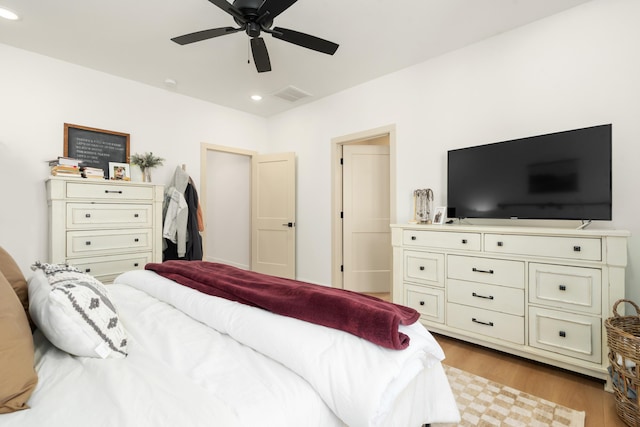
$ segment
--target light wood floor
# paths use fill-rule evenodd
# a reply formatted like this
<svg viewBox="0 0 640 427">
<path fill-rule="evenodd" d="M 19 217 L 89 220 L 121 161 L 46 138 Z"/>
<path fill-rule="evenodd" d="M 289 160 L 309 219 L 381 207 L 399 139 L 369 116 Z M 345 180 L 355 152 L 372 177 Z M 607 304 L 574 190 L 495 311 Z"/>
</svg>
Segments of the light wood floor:
<svg viewBox="0 0 640 427">
<path fill-rule="evenodd" d="M 446 357 L 444 363 L 449 365 L 560 404 L 573 409 L 586 412 L 585 427 L 603 427 L 626 426 L 616 414 L 614 395 L 603 390 L 604 383 L 594 379 L 485 348 L 440 335 L 433 334 L 444 350 Z"/>
</svg>

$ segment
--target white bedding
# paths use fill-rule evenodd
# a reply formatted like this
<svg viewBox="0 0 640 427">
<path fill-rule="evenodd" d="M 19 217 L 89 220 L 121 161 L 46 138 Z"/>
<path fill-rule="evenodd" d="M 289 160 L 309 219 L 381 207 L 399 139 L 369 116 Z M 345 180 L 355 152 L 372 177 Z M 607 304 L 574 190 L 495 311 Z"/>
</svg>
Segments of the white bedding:
<svg viewBox="0 0 640 427">
<path fill-rule="evenodd" d="M 255 308 L 202 294 L 147 271 L 132 271 L 119 277 L 109 291 L 129 335 L 129 356 L 125 359 L 102 359 L 73 357 L 53 347 L 41 334 L 36 333 L 36 362 L 40 381 L 29 402 L 30 410 L 0 416 L 0 426 L 154 426 L 326 426 L 418 426 L 427 422 L 458 422 L 459 415 L 441 364 L 441 349 L 420 324 L 403 329 L 411 338 L 411 346 L 404 351 L 388 350 L 346 333 L 280 316 Z"/>
</svg>

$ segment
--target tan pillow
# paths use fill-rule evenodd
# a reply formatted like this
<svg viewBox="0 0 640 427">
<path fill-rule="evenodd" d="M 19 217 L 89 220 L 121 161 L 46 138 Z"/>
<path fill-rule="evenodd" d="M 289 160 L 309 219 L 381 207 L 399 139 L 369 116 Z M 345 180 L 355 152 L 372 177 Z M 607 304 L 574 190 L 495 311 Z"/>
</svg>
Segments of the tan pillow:
<svg viewBox="0 0 640 427">
<path fill-rule="evenodd" d="M 32 335 L 26 315 L 19 300 L 5 276 L 0 272 L 0 414 L 12 412 L 28 408 L 27 402 L 37 384 L 37 375 L 34 368 L 34 348 Z"/>
<path fill-rule="evenodd" d="M 17 295 L 26 313 L 28 313 L 29 308 L 28 297 L 28 291 L 27 282 L 25 278 L 17 264 L 10 254 L 1 247 L 0 248 L 0 271 L 6 278 Z"/>
</svg>

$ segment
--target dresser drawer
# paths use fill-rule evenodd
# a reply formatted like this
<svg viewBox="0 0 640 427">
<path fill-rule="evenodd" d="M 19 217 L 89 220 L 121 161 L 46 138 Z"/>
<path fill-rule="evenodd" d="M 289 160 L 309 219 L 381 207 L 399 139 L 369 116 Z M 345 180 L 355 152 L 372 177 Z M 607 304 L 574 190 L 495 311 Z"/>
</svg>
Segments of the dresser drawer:
<svg viewBox="0 0 640 427">
<path fill-rule="evenodd" d="M 107 204 L 97 203 L 95 204 L 67 203 L 67 228 L 123 227 L 139 227 L 143 228 L 152 226 L 152 214 L 153 206 L 140 204 Z"/>
<path fill-rule="evenodd" d="M 602 285 L 601 281 L 602 273 L 600 269 L 531 263 L 529 267 L 529 299 L 530 303 L 562 308 L 594 314 L 601 314 Z"/>
<path fill-rule="evenodd" d="M 81 271 L 89 274 L 102 281 L 112 281 L 118 275 L 130 270 L 143 269 L 146 264 L 152 262 L 152 252 L 145 253 L 105 256 L 101 257 L 89 258 L 67 259 L 68 263 L 75 266 Z"/>
<path fill-rule="evenodd" d="M 602 359 L 601 350 L 601 319 L 597 317 L 586 316 L 542 309 L 537 307 L 529 307 L 529 345 L 538 348 L 596 363 L 601 363 Z"/>
<path fill-rule="evenodd" d="M 444 254 L 438 254 L 425 252 L 409 251 L 404 251 L 404 280 L 412 282 L 433 285 L 443 287 L 445 274 L 444 273 Z"/>
<path fill-rule="evenodd" d="M 480 233 L 446 232 L 423 230 L 403 230 L 403 243 L 405 246 L 426 247 L 461 250 L 480 251 L 481 247 L 481 240 Z"/>
<path fill-rule="evenodd" d="M 406 305 L 418 311 L 423 319 L 444 324 L 445 315 L 444 314 L 445 305 L 444 307 L 444 291 L 439 289 L 413 287 L 407 286 L 406 291 Z"/>
<path fill-rule="evenodd" d="M 94 254 L 112 254 L 124 252 L 143 251 L 152 251 L 152 229 L 119 229 L 117 230 L 107 230 L 75 231 L 67 232 L 67 257 L 84 256 L 91 256 Z"/>
<path fill-rule="evenodd" d="M 66 188 L 66 197 L 69 198 L 121 200 L 153 200 L 153 187 L 149 186 L 137 186 L 134 184 L 129 185 L 125 184 L 114 184 L 110 183 L 104 184 L 81 182 L 68 182 Z"/>
<path fill-rule="evenodd" d="M 454 303 L 447 303 L 447 325 L 451 327 L 461 329 L 469 332 L 507 341 L 519 344 L 524 344 L 524 317 L 516 316 L 484 309 L 459 305 Z"/>
<path fill-rule="evenodd" d="M 513 235 L 485 234 L 485 251 L 489 252 L 511 254 L 583 260 L 587 260 L 598 261 L 602 259 L 600 238 L 570 237 L 535 236 L 525 235 Z"/>
<path fill-rule="evenodd" d="M 447 283 L 448 297 L 448 302 L 497 311 L 520 316 L 524 316 L 524 289 L 512 288 L 487 284 L 462 281 L 451 279 Z"/>
<path fill-rule="evenodd" d="M 521 261 L 503 260 L 488 258 L 472 257 L 453 255 L 447 256 L 447 275 L 449 278 L 518 288 L 524 288 L 525 278 L 525 263 Z"/>
</svg>

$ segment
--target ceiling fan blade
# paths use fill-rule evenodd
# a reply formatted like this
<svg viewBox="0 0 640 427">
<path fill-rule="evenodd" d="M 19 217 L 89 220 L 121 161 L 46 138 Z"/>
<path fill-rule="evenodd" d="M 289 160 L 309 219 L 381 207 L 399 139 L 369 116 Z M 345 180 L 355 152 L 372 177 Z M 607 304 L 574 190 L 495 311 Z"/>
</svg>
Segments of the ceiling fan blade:
<svg viewBox="0 0 640 427">
<path fill-rule="evenodd" d="M 246 22 L 242 13 L 239 9 L 225 0 L 208 0 L 213 4 L 232 16 L 237 19 L 239 19 L 242 23 Z"/>
<path fill-rule="evenodd" d="M 243 30 L 243 28 L 223 27 L 222 28 L 208 29 L 172 38 L 171 40 L 178 44 L 183 45 L 209 39 L 216 37 L 234 33 Z"/>
<path fill-rule="evenodd" d="M 294 4 L 298 0 L 265 0 L 258 10 L 257 15 L 261 17 L 264 13 L 269 12 L 268 18 L 273 19 Z"/>
<path fill-rule="evenodd" d="M 270 59 L 268 53 L 264 39 L 260 37 L 256 38 L 251 38 L 251 47 L 255 65 L 257 70 L 259 73 L 271 71 Z"/>
<path fill-rule="evenodd" d="M 288 29 L 279 27 L 276 27 L 269 31 L 273 37 L 283 40 L 290 43 L 294 44 L 326 54 L 333 55 L 340 45 L 314 36 Z"/>
</svg>

